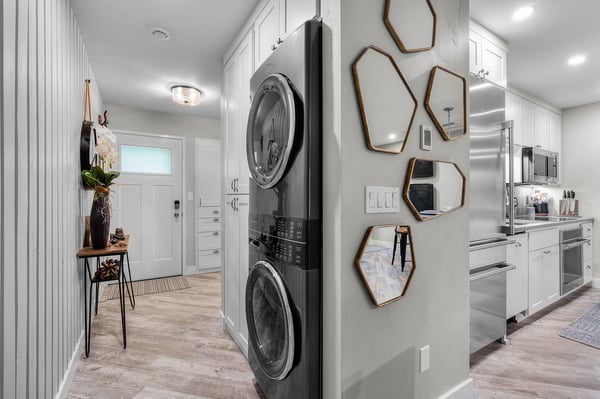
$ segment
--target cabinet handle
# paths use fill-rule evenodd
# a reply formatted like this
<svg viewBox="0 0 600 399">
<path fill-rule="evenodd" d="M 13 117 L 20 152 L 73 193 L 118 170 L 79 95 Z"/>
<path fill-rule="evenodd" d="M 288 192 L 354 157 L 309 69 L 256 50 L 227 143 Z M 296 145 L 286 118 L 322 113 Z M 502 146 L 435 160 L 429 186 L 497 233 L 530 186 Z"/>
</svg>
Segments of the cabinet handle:
<svg viewBox="0 0 600 399">
<path fill-rule="evenodd" d="M 235 191 L 234 186 L 234 181 L 233 179 L 230 183 L 231 190 L 234 191 Z"/>
<path fill-rule="evenodd" d="M 278 36 L 276 43 L 279 44 L 283 43 L 283 40 L 279 37 Z"/>
<path fill-rule="evenodd" d="M 239 190 L 239 186 L 238 181 L 239 183 L 239 178 L 235 178 L 235 191 L 238 192 Z"/>
<path fill-rule="evenodd" d="M 522 244 L 520 242 L 516 242 L 515 245 L 517 247 L 522 247 Z"/>
<path fill-rule="evenodd" d="M 216 248 L 214 251 L 213 249 L 213 254 L 218 254 L 219 252 L 218 248 L 217 250 Z"/>
<path fill-rule="evenodd" d="M 213 213 L 214 214 L 216 215 L 220 213 L 219 212 L 218 210 L 214 210 Z"/>
<path fill-rule="evenodd" d="M 214 218 L 213 221 L 214 222 L 216 223 L 219 222 L 219 218 Z"/>
<path fill-rule="evenodd" d="M 219 234 L 219 232 L 213 232 L 212 235 L 214 236 L 218 236 Z"/>
<path fill-rule="evenodd" d="M 592 269 L 591 265 L 586 265 L 587 270 L 588 269 Z"/>
<path fill-rule="evenodd" d="M 274 43 L 271 47 L 272 52 L 273 51 L 276 50 L 277 47 Z"/>
</svg>

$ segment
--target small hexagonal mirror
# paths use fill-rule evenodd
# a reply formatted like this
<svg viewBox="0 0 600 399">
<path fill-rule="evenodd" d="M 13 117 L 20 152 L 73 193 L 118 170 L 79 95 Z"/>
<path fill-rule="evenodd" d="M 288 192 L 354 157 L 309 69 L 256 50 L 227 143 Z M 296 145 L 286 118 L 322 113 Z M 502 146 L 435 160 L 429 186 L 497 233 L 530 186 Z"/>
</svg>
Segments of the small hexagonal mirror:
<svg viewBox="0 0 600 399">
<path fill-rule="evenodd" d="M 465 135 L 467 131 L 466 123 L 467 119 L 466 110 L 466 81 L 461 75 L 440 66 L 435 66 L 431 72 L 425 103 L 425 107 L 427 111 L 445 140 L 451 140 Z"/>
<path fill-rule="evenodd" d="M 434 47 L 435 43 L 436 23 L 436 15 L 429 0 L 387 0 L 385 9 L 384 22 L 393 38 L 402 52 L 409 53 L 429 50 Z"/>
<path fill-rule="evenodd" d="M 415 269 L 414 256 L 411 233 L 408 225 L 381 225 L 369 227 L 365 235 L 360 249 L 355 260 L 355 265 L 371 298 L 375 305 L 381 307 L 402 298 L 405 294 Z"/>
<path fill-rule="evenodd" d="M 455 163 L 418 158 L 412 158 L 409 164 L 403 194 L 404 199 L 417 219 L 423 221 L 442 215 L 464 206 L 466 181 L 464 175 Z"/>
<path fill-rule="evenodd" d="M 384 51 L 374 46 L 370 46 L 363 50 L 353 65 L 354 82 L 362 117 L 363 127 L 367 145 L 370 150 L 397 154 L 403 151 L 413 120 L 418 104 L 415 96 L 409 87 L 399 68 L 391 56 Z"/>
</svg>

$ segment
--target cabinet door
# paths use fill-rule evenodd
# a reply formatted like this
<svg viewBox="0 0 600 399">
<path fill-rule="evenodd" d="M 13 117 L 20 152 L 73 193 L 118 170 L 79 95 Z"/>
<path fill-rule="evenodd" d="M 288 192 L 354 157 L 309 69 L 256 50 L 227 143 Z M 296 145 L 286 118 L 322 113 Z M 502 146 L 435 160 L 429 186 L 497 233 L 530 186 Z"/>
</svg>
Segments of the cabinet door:
<svg viewBox="0 0 600 399">
<path fill-rule="evenodd" d="M 225 228 L 223 245 L 224 255 L 223 280 L 224 280 L 224 311 L 225 321 L 230 331 L 238 331 L 240 317 L 239 266 L 240 261 L 239 256 L 239 220 L 235 205 L 238 201 L 238 196 L 227 196 L 225 207 Z"/>
<path fill-rule="evenodd" d="M 486 71 L 486 78 L 504 87 L 507 85 L 506 70 L 506 51 L 484 39 L 482 43 L 482 66 Z"/>
<path fill-rule="evenodd" d="M 280 0 L 270 0 L 265 6 L 258 16 L 255 22 L 255 52 L 256 68 L 258 68 L 271 53 L 277 45 L 281 37 L 281 33 L 283 30 L 281 29 L 280 10 Z"/>
<path fill-rule="evenodd" d="M 480 72 L 482 68 L 482 37 L 477 33 L 473 31 L 470 31 L 469 40 L 469 58 L 470 72 L 476 74 Z"/>
<path fill-rule="evenodd" d="M 513 237 L 517 243 L 507 247 L 507 262 L 516 266 L 516 269 L 507 272 L 507 310 L 506 317 L 507 319 L 519 313 L 528 309 L 528 293 L 529 265 L 528 242 L 527 234 L 521 234 Z"/>
<path fill-rule="evenodd" d="M 523 99 L 519 96 L 506 92 L 506 120 L 513 120 L 513 174 L 515 183 L 522 183 L 522 151 L 521 147 L 523 144 L 523 128 L 522 124 L 523 122 L 522 111 Z M 507 181 L 508 183 L 508 161 L 506 171 Z"/>
<path fill-rule="evenodd" d="M 535 108 L 535 117 L 534 136 L 535 146 L 545 149 L 549 148 L 548 128 L 549 120 L 549 115 L 548 110 L 540 106 L 536 105 Z"/>
<path fill-rule="evenodd" d="M 535 146 L 535 115 L 536 113 L 535 106 L 536 105 L 525 99 L 523 99 L 522 108 L 522 135 L 523 145 L 526 146 L 531 147 Z"/>
<path fill-rule="evenodd" d="M 540 249 L 540 250 L 529 252 L 529 279 L 528 283 L 529 291 L 528 295 L 529 307 L 529 313 L 532 314 L 543 308 L 545 303 L 544 296 L 543 280 L 544 272 L 544 257 L 546 249 Z"/>
<path fill-rule="evenodd" d="M 318 7 L 318 0 L 283 0 L 285 4 L 285 35 L 288 35 L 306 21 L 312 19 L 319 14 Z"/>
<path fill-rule="evenodd" d="M 245 347 L 241 349 L 247 354 L 248 335 L 248 331 L 246 319 L 245 304 L 245 289 L 248 276 L 249 266 L 249 252 L 248 229 L 249 203 L 248 196 L 240 196 L 237 204 L 239 225 L 239 290 L 240 296 L 239 311 L 239 332 L 240 340 Z"/>
<path fill-rule="evenodd" d="M 225 157 L 224 162 L 224 178 L 223 185 L 226 194 L 235 194 L 235 182 L 238 175 L 239 167 L 240 125 L 240 65 L 237 57 L 233 56 L 225 67 L 224 79 L 225 107 L 224 130 L 225 128 L 224 153 Z"/>
<path fill-rule="evenodd" d="M 584 266 L 583 279 L 584 284 L 586 284 L 593 280 L 593 263 L 591 259 L 584 261 Z"/>
<path fill-rule="evenodd" d="M 253 45 L 253 33 L 251 30 L 240 46 L 238 53 L 238 57 L 240 68 L 240 134 L 238 151 L 237 156 L 239 160 L 237 173 L 238 179 L 235 183 L 238 194 L 245 194 L 249 192 L 249 178 L 250 174 L 246 154 L 246 134 L 249 110 L 251 101 L 250 96 L 250 80 L 254 72 Z"/>
<path fill-rule="evenodd" d="M 557 114 L 553 112 L 549 112 L 549 125 L 548 129 L 549 147 L 549 151 L 560 152 L 561 148 L 561 115 Z M 560 169 L 560 163 L 559 166 Z"/>
<path fill-rule="evenodd" d="M 544 253 L 543 264 L 543 293 L 545 304 L 545 306 L 560 298 L 560 269 L 559 250 L 559 246 L 558 245 L 547 248 L 548 253 Z"/>
<path fill-rule="evenodd" d="M 219 207 L 221 202 L 221 186 L 220 181 L 221 177 L 221 148 L 219 140 L 212 140 L 196 139 L 196 150 L 195 154 L 196 164 L 195 172 L 196 176 L 196 207 L 204 206 Z"/>
</svg>

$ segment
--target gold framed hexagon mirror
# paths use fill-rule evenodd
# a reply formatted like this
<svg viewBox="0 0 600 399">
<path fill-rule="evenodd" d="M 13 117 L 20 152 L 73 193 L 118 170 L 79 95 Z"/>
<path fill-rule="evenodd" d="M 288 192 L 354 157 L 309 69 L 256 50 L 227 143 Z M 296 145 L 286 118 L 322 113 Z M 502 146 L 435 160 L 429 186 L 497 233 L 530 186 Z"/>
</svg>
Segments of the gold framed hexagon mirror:
<svg viewBox="0 0 600 399">
<path fill-rule="evenodd" d="M 415 270 L 413 242 L 409 225 L 378 225 L 369 227 L 367 231 L 355 260 L 355 266 L 374 304 L 379 307 L 384 306 L 400 299 L 406 295 L 407 289 Z"/>
<path fill-rule="evenodd" d="M 440 66 L 435 66 L 431 72 L 425 102 L 425 108 L 445 140 L 453 140 L 466 134 L 467 130 L 467 118 L 466 101 L 467 97 L 466 84 L 466 79 L 460 75 L 450 70 Z"/>
<path fill-rule="evenodd" d="M 421 158 L 412 158 L 409 164 L 403 194 L 404 199 L 415 216 L 418 220 L 425 221 L 445 214 L 463 206 L 465 201 L 466 179 L 463 173 L 455 163 Z"/>
<path fill-rule="evenodd" d="M 359 104 L 365 137 L 369 150 L 398 154 L 403 151 L 411 128 L 418 104 L 417 100 L 396 63 L 389 54 L 375 46 L 369 46 L 362 51 L 353 65 L 353 72 L 355 87 Z"/>
<path fill-rule="evenodd" d="M 436 26 L 436 16 L 430 0 L 387 0 L 386 3 L 384 17 L 384 23 L 401 51 L 405 53 L 410 53 L 431 50 L 435 44 Z"/>
</svg>

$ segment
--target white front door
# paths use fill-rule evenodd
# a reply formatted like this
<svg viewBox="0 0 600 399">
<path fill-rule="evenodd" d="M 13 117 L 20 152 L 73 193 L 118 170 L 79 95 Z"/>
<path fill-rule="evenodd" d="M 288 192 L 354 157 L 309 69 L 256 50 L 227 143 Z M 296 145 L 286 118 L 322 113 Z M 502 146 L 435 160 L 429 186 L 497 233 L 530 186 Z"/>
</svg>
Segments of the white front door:
<svg viewBox="0 0 600 399">
<path fill-rule="evenodd" d="M 132 279 L 139 280 L 178 275 L 182 274 L 182 139 L 162 136 L 131 133 L 115 132 L 119 148 L 119 162 L 118 169 L 122 173 L 116 181 L 111 198 L 113 210 L 111 229 L 122 227 L 125 233 L 130 235 L 129 244 L 129 255 Z"/>
</svg>

